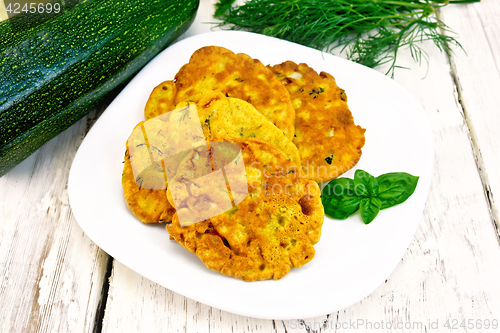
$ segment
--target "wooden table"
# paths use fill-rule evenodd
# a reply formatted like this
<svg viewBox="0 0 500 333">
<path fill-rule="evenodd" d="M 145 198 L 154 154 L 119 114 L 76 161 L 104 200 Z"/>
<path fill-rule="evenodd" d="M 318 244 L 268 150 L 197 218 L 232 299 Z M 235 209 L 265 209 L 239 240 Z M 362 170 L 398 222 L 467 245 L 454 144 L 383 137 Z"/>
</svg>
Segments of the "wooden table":
<svg viewBox="0 0 500 333">
<path fill-rule="evenodd" d="M 446 6 L 439 14 L 443 21 L 454 29 L 467 53 L 457 50 L 451 59 L 429 44 L 424 45 L 430 59 L 429 66 L 415 64 L 407 53 L 400 56 L 400 64 L 412 70 L 397 70 L 395 80 L 412 92 L 422 104 L 431 122 L 434 133 L 435 163 L 431 188 L 420 224 L 413 240 L 397 268 L 377 290 L 358 303 L 346 309 L 314 318 L 298 318 L 294 320 L 262 320 L 231 314 L 188 299 L 144 278 L 107 255 L 82 232 L 69 207 L 67 191 L 67 178 L 73 158 L 85 135 L 106 105 L 96 110 L 51 141 L 0 179 L 0 332 L 302 332 L 432 332 L 487 332 L 500 330 L 485 329 L 488 320 L 500 320 L 500 244 L 499 240 L 500 156 L 500 93 L 500 2 L 496 0 L 483 0 L 476 4 Z M 213 0 L 203 0 L 195 23 L 183 37 L 210 31 L 213 11 Z"/>
</svg>

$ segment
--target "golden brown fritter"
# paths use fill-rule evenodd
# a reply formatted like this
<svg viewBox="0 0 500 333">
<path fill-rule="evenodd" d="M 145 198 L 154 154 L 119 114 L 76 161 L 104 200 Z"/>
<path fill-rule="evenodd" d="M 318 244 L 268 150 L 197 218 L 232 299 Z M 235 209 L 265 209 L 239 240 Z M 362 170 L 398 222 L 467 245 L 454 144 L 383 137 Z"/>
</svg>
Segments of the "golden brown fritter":
<svg viewBox="0 0 500 333">
<path fill-rule="evenodd" d="M 152 92 L 155 97 L 148 100 L 145 110 L 145 116 L 147 120 L 173 109 L 173 106 L 197 94 L 216 90 L 222 92 L 225 96 L 241 99 L 251 104 L 277 127 L 282 130 L 289 139 L 293 139 L 294 131 L 295 112 L 290 100 L 290 96 L 271 71 L 258 60 L 242 53 L 236 54 L 229 50 L 222 47 L 208 46 L 200 49 L 193 53 L 189 62 L 181 68 L 175 77 L 174 82 L 168 80 L 160 85 Z"/>
<path fill-rule="evenodd" d="M 205 137 L 209 142 L 214 137 L 223 137 L 239 139 L 253 138 L 260 139 L 269 143 L 285 153 L 285 155 L 295 163 L 300 164 L 299 154 L 296 146 L 275 126 L 266 118 L 261 114 L 250 104 L 240 99 L 227 97 L 220 92 L 216 91 L 193 96 L 185 101 L 178 104 L 176 108 L 185 107 L 191 103 L 195 103 Z"/>
<path fill-rule="evenodd" d="M 234 138 L 258 138 L 270 143 L 285 153 L 287 157 L 299 165 L 300 160 L 297 148 L 282 132 L 261 114 L 250 104 L 241 100 L 227 97 L 220 92 L 215 91 L 203 94 L 199 94 L 177 105 L 176 111 L 194 104 L 204 133 L 195 134 L 195 139 L 199 144 L 206 140 L 210 140 L 215 136 Z M 184 130 L 185 125 L 178 116 L 167 123 L 165 121 L 170 113 L 166 113 L 155 118 L 138 124 L 127 141 L 127 148 L 134 156 L 135 170 L 145 170 L 147 166 L 136 164 L 149 163 L 149 152 L 151 151 L 156 167 L 157 172 L 153 174 L 154 167 L 149 168 L 149 173 L 136 181 L 143 181 L 149 177 L 154 181 L 163 176 L 161 162 L 160 162 L 173 147 L 177 148 L 187 144 L 184 148 L 189 149 L 192 143 L 193 135 L 192 131 Z M 162 190 L 144 188 L 147 184 L 140 188 L 133 176 L 130 161 L 126 161 L 124 170 L 129 176 L 123 179 L 124 194 L 130 196 L 125 198 L 130 209 L 142 221 L 148 223 L 170 222 L 175 210 L 173 206 L 165 202 L 165 195 Z M 147 149 L 141 125 L 149 138 L 148 144 L 151 149 Z M 158 209 L 164 210 L 160 214 Z"/>
<path fill-rule="evenodd" d="M 130 210 L 144 223 L 153 223 L 170 222 L 175 211 L 174 207 L 169 203 L 166 197 L 167 181 L 169 174 L 175 175 L 176 169 L 184 157 L 192 146 L 206 145 L 206 141 L 195 109 L 189 108 L 183 108 L 140 123 L 134 129 L 128 139 L 126 145 L 127 150 L 122 180 L 125 200 Z M 166 156 L 170 156 L 168 163 L 164 160 Z"/>
<path fill-rule="evenodd" d="M 347 105 L 347 97 L 343 89 L 338 87 L 333 76 L 323 71 L 319 74 L 307 65 L 302 63 L 298 65 L 290 60 L 281 64 L 269 67 L 286 88 L 291 96 L 292 104 L 296 111 L 296 128 L 293 143 L 298 147 L 302 165 L 309 178 L 321 183 L 329 181 L 339 176 L 355 166 L 360 159 L 365 140 L 364 134 L 365 129 L 355 125 L 352 114 Z"/>
<path fill-rule="evenodd" d="M 226 142 L 210 142 L 210 152 L 207 146 L 200 146 L 193 149 L 182 160 L 177 169 L 176 176 L 169 180 L 168 197 L 170 202 L 176 207 L 177 217 L 181 226 L 183 226 L 202 221 L 225 212 L 238 204 L 246 197 L 248 190 L 245 168 L 239 146 L 235 144 Z"/>
<path fill-rule="evenodd" d="M 145 108 L 145 119 L 147 120 L 152 119 L 158 116 L 174 109 L 176 104 L 174 100 L 177 91 L 175 81 L 165 81 L 160 84 L 153 89 L 147 102 Z"/>
<path fill-rule="evenodd" d="M 127 147 L 122 178 L 123 191 L 126 204 L 133 214 L 141 221 L 145 223 L 153 223 L 170 222 L 175 211 L 173 207 L 167 199 L 166 189 L 154 189 L 139 187 L 135 181 L 130 159 L 129 151 Z M 154 178 L 163 177 L 163 172 L 161 168 L 153 168 L 150 173 L 150 176 Z"/>
<path fill-rule="evenodd" d="M 320 197 L 320 189 L 316 182 L 307 179 L 299 166 L 288 159 L 282 152 L 265 142 L 254 139 L 239 140 L 235 139 L 223 139 L 225 141 L 237 144 L 241 149 L 247 180 L 248 195 L 235 207 L 223 213 L 200 222 L 181 227 L 177 213 L 174 216 L 171 224 L 167 224 L 167 230 L 172 238 L 198 257 L 209 269 L 247 281 L 279 279 L 286 275 L 293 267 L 299 268 L 314 258 L 315 252 L 313 245 L 319 242 L 324 213 Z M 181 210 L 194 198 L 203 198 L 204 205 L 210 202 L 217 204 L 208 197 L 214 192 L 223 193 L 222 187 L 218 192 L 200 179 L 199 192 L 190 194 L 189 190 L 185 188 L 185 203 L 178 206 Z M 171 182 L 171 186 L 182 188 L 183 184 L 179 182 Z M 169 192 L 169 200 L 173 199 Z M 238 195 L 236 190 L 233 197 Z"/>
</svg>

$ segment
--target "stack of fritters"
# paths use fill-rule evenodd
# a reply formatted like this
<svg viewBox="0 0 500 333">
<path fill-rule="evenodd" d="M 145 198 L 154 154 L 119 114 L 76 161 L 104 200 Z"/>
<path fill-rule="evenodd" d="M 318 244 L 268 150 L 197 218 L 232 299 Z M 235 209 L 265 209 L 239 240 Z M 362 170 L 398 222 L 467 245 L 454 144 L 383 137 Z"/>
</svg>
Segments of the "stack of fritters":
<svg viewBox="0 0 500 333">
<path fill-rule="evenodd" d="M 209 142 L 213 136 L 245 139 L 250 138 L 257 138 L 269 143 L 283 152 L 287 158 L 300 165 L 300 160 L 297 148 L 283 133 L 250 104 L 239 99 L 227 97 L 218 91 L 211 91 L 204 94 L 199 94 L 186 101 L 179 103 L 178 107 L 183 107 L 192 103 L 196 105 L 205 137 Z M 126 203 L 130 210 L 144 223 L 153 223 L 170 222 L 175 211 L 173 207 L 166 199 L 165 189 L 152 189 L 141 187 L 133 176 L 131 165 L 128 156 L 131 149 L 143 143 L 137 140 L 136 136 L 131 136 L 127 142 L 127 150 L 123 175 L 122 179 Z M 151 141 L 162 142 L 161 138 L 156 138 L 150 134 Z M 148 102 L 158 100 L 153 92 Z M 155 136 L 162 135 L 164 131 L 152 131 Z M 147 121 L 157 121 L 155 118 Z M 135 134 L 143 134 L 136 131 Z"/>
<path fill-rule="evenodd" d="M 122 181 L 126 203 L 133 213 L 144 223 L 167 222 L 167 229 L 171 237 L 197 256 L 210 269 L 248 281 L 282 278 L 293 267 L 300 267 L 315 257 L 313 245 L 319 241 L 324 214 L 318 183 L 325 182 L 337 177 L 354 166 L 360 158 L 364 140 L 364 129 L 354 124 L 344 91 L 337 86 L 333 77 L 325 72 L 318 74 L 306 65 L 288 61 L 278 65 L 265 67 L 261 62 L 243 54 L 236 54 L 224 48 L 212 46 L 202 48 L 193 54 L 188 64 L 183 66 L 172 81 L 164 81 L 152 91 L 145 108 L 145 117 L 149 127 L 160 129 L 150 131 L 146 140 L 139 138 L 144 130 L 144 122 L 138 125 L 128 140 Z M 146 143 L 150 151 L 163 151 L 162 140 L 172 143 L 174 131 L 161 130 L 161 114 L 195 105 L 204 137 L 209 142 L 230 142 L 240 148 L 244 163 L 247 185 L 240 189 L 211 184 L 201 177 L 194 190 L 181 181 L 185 174 L 193 173 L 192 167 L 204 162 L 200 160 L 202 146 L 182 153 L 174 171 L 175 177 L 166 182 L 165 165 L 157 162 L 143 168 L 142 174 L 134 176 L 130 156 L 139 154 L 139 147 Z M 179 218 L 189 207 L 193 220 L 202 221 L 184 227 Z M 221 214 L 204 218 L 209 211 L 218 212 L 222 206 L 228 209 Z M 223 196 L 232 192 L 233 208 Z M 143 186 L 146 178 L 160 186 Z M 204 165 L 207 170 L 215 171 L 213 159 L 212 166 Z M 161 161 L 161 156 L 153 156 L 149 160 Z M 210 154 L 218 154 L 212 147 Z M 234 200 L 240 194 L 241 200 Z M 173 199 L 174 188 L 177 196 Z"/>
<path fill-rule="evenodd" d="M 234 208 L 214 217 L 182 227 L 175 213 L 172 223 L 167 225 L 167 230 L 172 237 L 188 250 L 196 255 L 210 269 L 248 281 L 283 278 L 293 267 L 299 268 L 314 258 L 315 251 L 313 245 L 319 241 L 324 215 L 320 197 L 320 190 L 317 183 L 306 178 L 300 167 L 288 159 L 282 152 L 266 142 L 254 139 L 241 140 L 235 139 L 223 139 L 236 144 L 241 148 L 246 172 L 248 187 L 248 196 Z M 201 182 L 199 187 L 207 191 L 196 195 L 200 197 L 215 191 L 208 185 Z M 213 202 L 219 201 L 214 198 Z"/>
</svg>

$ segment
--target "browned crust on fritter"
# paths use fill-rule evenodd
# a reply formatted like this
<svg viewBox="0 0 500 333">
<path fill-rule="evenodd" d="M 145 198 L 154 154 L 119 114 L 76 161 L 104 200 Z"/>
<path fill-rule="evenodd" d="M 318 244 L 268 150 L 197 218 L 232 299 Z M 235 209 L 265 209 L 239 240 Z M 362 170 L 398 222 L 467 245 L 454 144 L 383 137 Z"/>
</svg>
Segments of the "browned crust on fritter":
<svg viewBox="0 0 500 333">
<path fill-rule="evenodd" d="M 245 139 L 251 137 L 262 139 L 268 142 L 284 152 L 286 156 L 295 162 L 300 163 L 298 151 L 295 145 L 275 126 L 264 116 L 260 113 L 250 104 L 239 99 L 227 97 L 219 91 L 212 91 L 193 96 L 175 106 L 175 108 L 187 107 L 192 104 L 196 105 L 200 121 L 206 139 L 210 140 L 215 135 Z M 163 205 L 164 196 L 158 194 L 158 191 L 149 191 L 143 190 L 132 197 L 137 202 L 130 206 L 136 216 L 141 217 L 142 221 L 154 222 L 155 217 L 151 216 L 151 211 Z M 160 85 L 152 92 L 148 105 L 160 105 L 167 102 L 173 87 Z M 138 185 L 126 181 L 125 185 L 138 191 Z M 156 122 L 155 124 L 161 123 L 161 119 L 151 119 L 146 123 Z M 180 134 L 174 135 L 169 140 L 182 138 Z M 129 137 L 128 144 L 137 138 L 133 135 Z M 176 128 L 171 128 L 166 132 L 173 133 Z M 168 207 L 169 211 L 174 211 L 174 207 Z M 165 147 L 158 149 L 164 151 Z M 147 202 L 151 207 L 146 206 Z M 167 218 L 171 219 L 171 214 Z"/>
<path fill-rule="evenodd" d="M 226 48 L 215 46 L 208 46 L 195 51 L 191 57 L 189 62 L 182 67 L 177 74 L 174 81 L 166 81 L 157 87 L 157 89 L 165 89 L 163 92 L 165 105 L 147 105 L 145 112 L 146 119 L 150 119 L 155 116 L 171 110 L 173 106 L 196 94 L 217 90 L 229 97 L 241 99 L 250 103 L 261 113 L 283 131 L 289 139 L 293 138 L 294 130 L 295 111 L 291 103 L 289 94 L 276 78 L 271 71 L 258 60 L 242 53 L 236 54 Z"/>
<path fill-rule="evenodd" d="M 140 188 L 135 181 L 130 160 L 129 151 L 127 146 L 122 177 L 122 183 L 124 198 L 127 206 L 130 210 L 138 219 L 144 223 L 154 223 L 171 222 L 175 210 L 167 199 L 166 190 L 159 190 Z"/>
<path fill-rule="evenodd" d="M 364 132 L 366 130 L 356 125 L 347 104 L 347 97 L 344 90 L 338 87 L 333 76 L 324 72 L 318 73 L 307 65 L 302 63 L 298 65 L 291 61 L 269 67 L 287 89 L 291 97 L 292 103 L 296 111 L 296 132 L 293 140 L 299 151 L 302 165 L 309 178 L 321 183 L 329 181 L 341 175 L 356 165 L 360 158 L 365 141 Z"/>
<path fill-rule="evenodd" d="M 210 142 L 214 136 L 240 139 L 253 138 L 260 139 L 272 145 L 282 151 L 290 159 L 296 163 L 300 164 L 299 154 L 296 146 L 275 126 L 266 118 L 261 114 L 250 104 L 239 99 L 224 96 L 221 92 L 214 91 L 202 94 L 194 95 L 187 100 L 176 105 L 176 108 L 186 106 L 192 103 L 196 104 L 198 113 L 206 139 Z"/>
<path fill-rule="evenodd" d="M 160 84 L 154 88 L 149 97 L 145 107 L 145 119 L 148 120 L 174 109 L 175 105 L 174 99 L 177 91 L 174 81 L 165 81 Z"/>
<path fill-rule="evenodd" d="M 307 179 L 298 166 L 286 158 L 283 153 L 265 142 L 253 139 L 241 140 L 223 140 L 235 143 L 241 148 L 248 182 L 248 196 L 237 207 L 204 221 L 181 227 L 177 215 L 173 217 L 172 223 L 166 226 L 170 235 L 185 248 L 196 255 L 209 269 L 247 281 L 279 279 L 286 275 L 293 267 L 301 267 L 312 259 L 315 254 L 313 244 L 319 242 L 324 213 L 320 197 L 320 189 L 316 182 Z"/>
</svg>

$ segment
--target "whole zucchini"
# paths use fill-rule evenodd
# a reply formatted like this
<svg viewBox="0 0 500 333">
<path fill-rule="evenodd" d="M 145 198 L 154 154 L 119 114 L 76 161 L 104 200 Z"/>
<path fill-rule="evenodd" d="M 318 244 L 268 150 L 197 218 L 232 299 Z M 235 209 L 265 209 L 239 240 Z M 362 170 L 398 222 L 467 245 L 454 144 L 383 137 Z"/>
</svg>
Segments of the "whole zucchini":
<svg viewBox="0 0 500 333">
<path fill-rule="evenodd" d="M 26 29 L 15 29 L 8 20 L 0 22 L 0 97 L 0 177 L 35 151 L 43 144 L 67 128 L 90 111 L 105 95 L 128 79 L 164 48 L 171 43 L 191 25 L 199 5 L 199 0 L 82 0 L 75 7 L 50 20 Z"/>
</svg>

